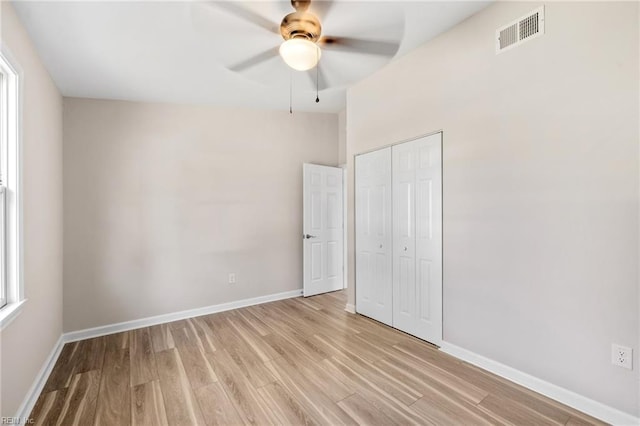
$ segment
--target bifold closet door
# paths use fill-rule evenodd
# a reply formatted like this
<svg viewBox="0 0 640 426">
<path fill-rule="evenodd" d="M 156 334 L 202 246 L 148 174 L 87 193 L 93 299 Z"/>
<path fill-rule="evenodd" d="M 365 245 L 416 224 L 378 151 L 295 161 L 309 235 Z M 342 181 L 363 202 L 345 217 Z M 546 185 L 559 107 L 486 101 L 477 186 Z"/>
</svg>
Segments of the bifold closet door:
<svg viewBox="0 0 640 426">
<path fill-rule="evenodd" d="M 401 330 L 438 345 L 442 339 L 442 205 L 441 182 L 441 133 L 393 146 L 392 151 L 393 167 L 393 326 Z"/>
<path fill-rule="evenodd" d="M 392 197 L 391 168 L 391 148 L 387 148 L 357 156 L 355 160 L 355 179 L 356 277 L 356 308 L 357 312 L 392 326 L 393 313 L 392 300 Z"/>
</svg>

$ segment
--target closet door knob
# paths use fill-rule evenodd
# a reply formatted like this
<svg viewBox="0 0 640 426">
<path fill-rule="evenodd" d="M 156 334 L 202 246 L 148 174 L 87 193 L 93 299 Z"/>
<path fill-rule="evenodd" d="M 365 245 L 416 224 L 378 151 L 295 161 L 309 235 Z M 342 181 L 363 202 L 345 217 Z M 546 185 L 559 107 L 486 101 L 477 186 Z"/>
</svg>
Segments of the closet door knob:
<svg viewBox="0 0 640 426">
<path fill-rule="evenodd" d="M 381 244 L 380 243 L 379 248 L 383 248 L 383 245 Z"/>
<path fill-rule="evenodd" d="M 404 247 L 404 251 L 406 252 L 407 251 L 407 247 Z"/>
</svg>

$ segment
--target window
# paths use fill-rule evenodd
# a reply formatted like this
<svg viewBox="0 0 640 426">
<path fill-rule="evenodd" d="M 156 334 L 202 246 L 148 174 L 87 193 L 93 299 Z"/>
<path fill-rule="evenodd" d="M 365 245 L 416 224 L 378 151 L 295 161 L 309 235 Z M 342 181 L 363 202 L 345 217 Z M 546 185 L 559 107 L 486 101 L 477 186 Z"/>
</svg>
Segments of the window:
<svg viewBox="0 0 640 426">
<path fill-rule="evenodd" d="M 20 117 L 19 90 L 19 73 L 4 46 L 0 52 L 0 329 L 7 324 L 18 312 L 24 300 L 21 278 L 21 260 L 20 173 L 20 155 L 19 121 Z"/>
<path fill-rule="evenodd" d="M 4 174 L 0 174 L 0 308 L 6 306 L 7 302 L 7 292 L 8 294 L 6 271 L 6 239 L 5 237 L 6 233 L 6 187 L 3 180 Z M 1 109 L 0 113 L 4 113 Z M 2 84 L 1 80 L 0 84 Z M 3 155 L 2 159 L 4 159 Z"/>
</svg>

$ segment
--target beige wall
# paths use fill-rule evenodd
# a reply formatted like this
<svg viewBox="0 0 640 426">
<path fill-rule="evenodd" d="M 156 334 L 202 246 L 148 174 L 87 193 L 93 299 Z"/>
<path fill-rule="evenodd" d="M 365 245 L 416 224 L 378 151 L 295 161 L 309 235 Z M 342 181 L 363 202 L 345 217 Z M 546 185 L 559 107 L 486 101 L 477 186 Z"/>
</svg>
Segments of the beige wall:
<svg viewBox="0 0 640 426">
<path fill-rule="evenodd" d="M 638 204 L 639 200 L 638 3 L 546 3 L 546 35 L 500 55 L 494 54 L 494 29 L 523 15 L 540 3 L 497 3 L 348 90 L 347 150 L 351 168 L 350 183 L 353 189 L 353 154 L 441 129 L 444 133 L 443 167 L 444 235 L 444 340 L 634 415 L 638 415 L 638 367 L 631 371 L 611 366 L 611 343 L 630 345 L 638 355 Z M 353 235 L 351 231 L 349 269 L 353 271 Z M 349 212 L 353 223 L 353 197 Z"/>
<path fill-rule="evenodd" d="M 65 99 L 64 118 L 65 251 L 64 268 L 64 330 L 71 331 L 302 288 L 302 162 L 338 165 L 338 120 L 336 114 L 309 114 L 173 105 L 73 99 Z M 228 285 L 228 275 L 231 271 L 237 274 L 237 284 Z"/>
<path fill-rule="evenodd" d="M 343 110 L 338 113 L 338 128 L 339 132 L 338 139 L 338 163 L 341 165 L 346 164 L 347 160 L 346 153 L 346 119 L 346 109 Z"/>
<path fill-rule="evenodd" d="M 62 98 L 43 65 L 9 2 L 0 2 L 2 40 L 23 72 L 22 98 L 23 102 L 22 123 L 23 175 L 24 285 L 27 301 L 21 314 L 0 333 L 0 416 L 14 416 L 62 332 Z"/>
</svg>

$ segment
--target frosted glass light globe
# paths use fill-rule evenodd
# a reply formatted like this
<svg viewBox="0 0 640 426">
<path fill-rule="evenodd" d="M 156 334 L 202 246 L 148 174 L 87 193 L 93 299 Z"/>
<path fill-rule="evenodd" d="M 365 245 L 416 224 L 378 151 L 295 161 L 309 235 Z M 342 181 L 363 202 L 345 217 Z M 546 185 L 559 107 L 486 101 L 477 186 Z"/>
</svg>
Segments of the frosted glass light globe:
<svg viewBox="0 0 640 426">
<path fill-rule="evenodd" d="M 321 50 L 314 42 L 301 38 L 293 38 L 283 42 L 279 49 L 279 53 L 287 65 L 296 70 L 301 71 L 306 71 L 316 66 L 321 55 Z"/>
</svg>

